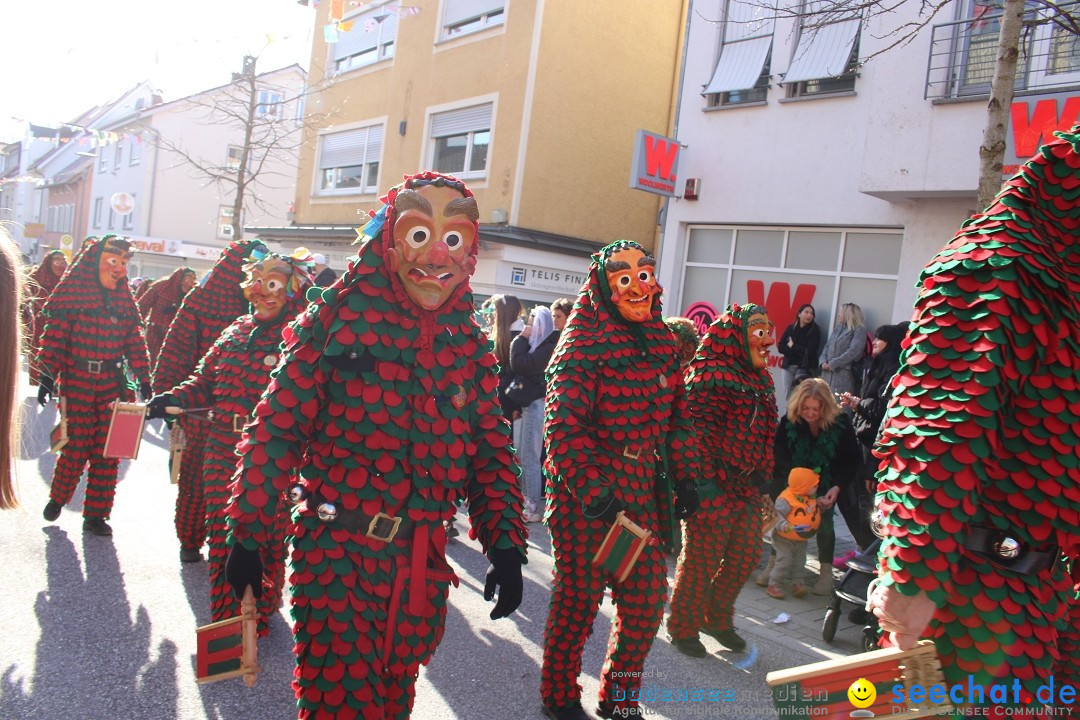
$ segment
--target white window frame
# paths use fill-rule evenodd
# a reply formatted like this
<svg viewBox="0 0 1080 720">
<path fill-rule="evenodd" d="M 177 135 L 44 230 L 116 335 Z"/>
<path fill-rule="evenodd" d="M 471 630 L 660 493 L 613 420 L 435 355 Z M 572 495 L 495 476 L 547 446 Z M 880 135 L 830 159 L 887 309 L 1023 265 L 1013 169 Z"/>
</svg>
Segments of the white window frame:
<svg viewBox="0 0 1080 720">
<path fill-rule="evenodd" d="M 123 160 L 123 142 L 118 140 L 115 144 L 113 167 L 114 171 L 121 168 Z"/>
<path fill-rule="evenodd" d="M 132 230 L 134 227 L 135 212 L 134 208 L 129 214 L 121 216 L 122 220 L 122 230 Z M 132 208 L 136 207 L 135 197 L 136 197 L 134 193 L 131 194 L 132 202 Z"/>
<path fill-rule="evenodd" d="M 218 238 L 230 240 L 234 238 L 234 232 L 232 224 L 230 223 L 219 222 L 218 227 Z"/>
<path fill-rule="evenodd" d="M 108 160 L 106 154 L 107 145 L 101 144 L 98 149 L 99 156 L 98 157 L 98 171 L 102 173 L 107 172 L 108 168 Z"/>
<path fill-rule="evenodd" d="M 129 156 L 129 166 L 138 165 L 141 160 L 142 148 L 141 137 L 136 135 L 131 135 L 129 138 L 130 147 Z"/>
<path fill-rule="evenodd" d="M 256 115 L 260 117 L 268 116 L 278 118 L 283 116 L 282 106 L 284 101 L 284 97 L 283 93 L 277 91 L 266 89 L 260 89 L 257 96 Z"/>
<path fill-rule="evenodd" d="M 395 54 L 398 32 L 398 23 L 401 8 L 400 0 L 392 0 L 373 7 L 367 7 L 343 18 L 342 24 L 353 23 L 348 31 L 339 33 L 337 42 L 328 44 L 329 59 L 328 66 L 332 69 L 330 74 L 337 75 L 392 59 Z M 377 37 L 371 37 L 373 30 L 377 30 Z"/>
<path fill-rule="evenodd" d="M 238 172 L 241 166 L 243 151 L 242 146 L 228 145 L 226 153 L 225 170 L 228 172 Z M 233 153 L 234 149 L 236 151 L 235 158 Z"/>
<path fill-rule="evenodd" d="M 444 0 L 440 25 L 440 39 L 444 41 L 452 40 L 495 27 L 503 25 L 505 21 L 507 0 Z"/>
<path fill-rule="evenodd" d="M 385 120 L 346 128 L 339 127 L 320 134 L 314 182 L 314 196 L 333 196 L 377 193 L 379 189 L 378 176 L 381 166 L 381 158 L 385 140 Z M 341 185 L 343 169 L 361 167 L 359 186 Z M 333 173 L 332 186 L 328 187 L 328 171 Z M 324 158 L 326 152 L 343 159 Z M 349 141 L 357 142 L 346 147 L 340 145 Z"/>
<path fill-rule="evenodd" d="M 116 215 L 115 210 L 111 206 L 110 202 L 107 229 L 111 230 L 115 229 L 115 223 Z"/>
<path fill-rule="evenodd" d="M 102 220 L 103 198 L 99 197 L 94 200 L 93 228 L 100 228 Z"/>
<path fill-rule="evenodd" d="M 490 165 L 494 134 L 495 102 L 490 101 L 477 103 L 441 110 L 429 110 L 427 121 L 428 127 L 427 157 L 426 166 L 462 179 L 486 179 Z M 465 138 L 465 154 L 463 160 L 463 167 L 459 169 L 437 164 L 437 155 L 440 142 L 448 138 Z M 487 138 L 483 169 L 470 169 L 474 163 L 474 155 L 478 146 L 477 139 L 484 134 Z M 471 125 L 463 125 L 462 120 L 472 115 L 482 115 L 486 113 L 486 121 L 475 120 Z M 439 126 L 459 126 L 448 134 Z"/>
</svg>

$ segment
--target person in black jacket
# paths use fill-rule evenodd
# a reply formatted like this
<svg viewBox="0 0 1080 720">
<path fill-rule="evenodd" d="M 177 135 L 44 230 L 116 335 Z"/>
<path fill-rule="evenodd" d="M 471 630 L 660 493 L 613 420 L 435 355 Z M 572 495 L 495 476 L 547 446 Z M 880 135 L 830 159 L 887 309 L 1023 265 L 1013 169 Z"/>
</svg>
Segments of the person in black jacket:
<svg viewBox="0 0 1080 720">
<path fill-rule="evenodd" d="M 873 355 L 861 397 L 846 393 L 840 395 L 840 406 L 853 411 L 853 423 L 856 436 L 860 443 L 863 459 L 863 482 L 852 483 L 853 496 L 846 501 L 841 497 L 841 510 L 858 546 L 864 548 L 875 539 L 869 527 L 869 509 L 876 487 L 875 474 L 879 464 L 871 454 L 892 393 L 891 379 L 899 369 L 902 342 L 909 326 L 907 322 L 894 325 L 884 325 L 877 328 L 873 343 Z"/>
<path fill-rule="evenodd" d="M 527 523 L 539 522 L 542 518 L 544 498 L 541 462 L 544 427 L 545 370 L 559 339 L 560 332 L 555 330 L 550 308 L 538 306 L 533 311 L 523 331 L 510 343 L 510 365 L 515 378 L 507 393 L 508 398 L 522 408 L 522 424 L 519 451 L 522 467 L 522 490 L 525 497 L 523 517 Z"/>
<path fill-rule="evenodd" d="M 820 329 L 815 322 L 816 313 L 811 304 L 804 304 L 798 310 L 795 321 L 784 331 L 777 345 L 777 349 L 783 357 L 781 364 L 783 371 L 784 386 L 782 390 L 786 396 L 790 395 L 791 390 L 796 384 L 796 376 L 811 377 L 816 371 L 821 339 Z"/>
<path fill-rule="evenodd" d="M 520 416 L 521 407 L 507 397 L 506 392 L 513 381 L 513 372 L 510 365 L 509 354 L 511 341 L 520 333 L 524 326 L 520 316 L 522 309 L 519 299 L 512 295 L 495 295 L 485 301 L 482 312 L 491 318 L 488 335 L 493 345 L 492 350 L 499 364 L 499 383 L 498 396 L 505 418 L 512 422 Z"/>
</svg>

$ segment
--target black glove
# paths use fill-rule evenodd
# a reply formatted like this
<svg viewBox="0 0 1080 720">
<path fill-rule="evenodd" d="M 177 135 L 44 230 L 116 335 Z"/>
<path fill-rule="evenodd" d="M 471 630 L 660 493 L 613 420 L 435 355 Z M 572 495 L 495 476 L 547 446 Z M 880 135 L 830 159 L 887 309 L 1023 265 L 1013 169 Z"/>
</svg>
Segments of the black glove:
<svg viewBox="0 0 1080 720">
<path fill-rule="evenodd" d="M 54 379 L 48 375 L 42 374 L 39 379 L 39 387 L 37 397 L 39 403 L 43 408 L 55 395 Z"/>
<path fill-rule="evenodd" d="M 689 482 L 676 488 L 674 507 L 674 514 L 677 519 L 684 520 L 689 518 L 696 513 L 700 506 L 700 498 L 696 487 L 693 482 Z"/>
<path fill-rule="evenodd" d="M 139 387 L 140 399 L 145 402 L 149 400 L 153 394 L 150 382 L 142 382 Z"/>
<path fill-rule="evenodd" d="M 612 493 L 603 495 L 587 504 L 583 503 L 582 509 L 587 520 L 597 520 L 609 525 L 614 522 L 618 514 L 624 507 L 620 500 Z"/>
<path fill-rule="evenodd" d="M 519 607 L 522 598 L 523 584 L 521 567 L 523 563 L 522 555 L 516 548 L 504 549 L 496 549 L 489 551 L 490 566 L 487 572 L 483 596 L 485 601 L 491 601 L 498 593 L 498 599 L 494 608 L 489 617 L 494 620 L 509 616 Z"/>
<path fill-rule="evenodd" d="M 225 570 L 226 579 L 237 598 L 242 598 L 246 587 L 250 585 L 255 598 L 260 598 L 262 594 L 263 566 L 258 550 L 249 550 L 237 541 L 230 550 L 227 560 Z"/>
<path fill-rule="evenodd" d="M 151 419 L 166 418 L 166 407 L 179 407 L 179 404 L 174 397 L 167 393 L 152 396 L 147 403 L 147 418 Z"/>
</svg>

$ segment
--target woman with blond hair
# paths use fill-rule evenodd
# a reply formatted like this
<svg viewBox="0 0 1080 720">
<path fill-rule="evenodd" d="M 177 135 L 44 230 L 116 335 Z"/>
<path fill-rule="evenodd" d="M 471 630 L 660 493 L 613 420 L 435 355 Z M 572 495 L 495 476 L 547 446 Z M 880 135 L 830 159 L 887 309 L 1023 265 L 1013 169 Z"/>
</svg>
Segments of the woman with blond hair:
<svg viewBox="0 0 1080 720">
<path fill-rule="evenodd" d="M 861 463 L 859 446 L 850 422 L 837 403 L 829 386 L 822 378 L 808 378 L 793 389 L 788 401 L 785 416 L 781 418 L 774 437 L 774 474 L 771 494 L 775 497 L 785 488 L 791 467 L 803 467 L 818 470 L 820 477 L 817 493 L 821 517 L 817 538 L 820 567 L 819 576 L 811 591 L 816 595 L 828 595 L 833 587 L 832 564 L 835 546 L 834 507 L 842 490 L 853 481 Z M 774 563 L 770 558 L 770 568 L 757 580 L 759 585 L 770 585 L 768 573 Z M 775 597 L 782 597 L 782 593 L 770 592 Z"/>
<path fill-rule="evenodd" d="M 822 377 L 834 393 L 840 394 L 847 393 L 856 393 L 858 389 L 856 382 L 861 379 L 856 377 L 854 367 L 866 354 L 867 334 L 862 309 L 854 303 L 844 303 L 838 312 L 836 325 L 829 337 L 819 359 Z"/>
<path fill-rule="evenodd" d="M 6 319 L 0 323 L 0 348 L 4 349 L 0 356 L 0 509 L 11 509 L 18 506 L 14 477 L 14 447 L 17 440 L 16 402 L 21 344 L 21 327 L 18 321 L 23 289 L 23 274 L 16 247 L 6 231 L 0 227 L 0 316 Z"/>
</svg>

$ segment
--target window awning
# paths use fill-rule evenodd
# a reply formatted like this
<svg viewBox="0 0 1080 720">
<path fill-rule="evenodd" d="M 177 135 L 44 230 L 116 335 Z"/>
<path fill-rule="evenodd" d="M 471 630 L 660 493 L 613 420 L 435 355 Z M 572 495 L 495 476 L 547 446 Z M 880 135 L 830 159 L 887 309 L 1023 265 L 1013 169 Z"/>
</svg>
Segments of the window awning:
<svg viewBox="0 0 1080 720">
<path fill-rule="evenodd" d="M 382 124 L 353 130 L 323 135 L 319 165 L 320 169 L 361 165 L 379 158 L 384 134 Z"/>
<path fill-rule="evenodd" d="M 334 57 L 336 61 L 376 49 L 379 45 L 394 41 L 396 37 L 398 18 L 395 11 L 382 7 L 345 19 L 353 25 L 347 32 L 342 33 L 334 47 Z"/>
<path fill-rule="evenodd" d="M 482 17 L 496 11 L 504 9 L 506 0 L 447 0 L 444 7 L 443 26 L 452 26 L 474 18 Z"/>
<path fill-rule="evenodd" d="M 746 90 L 754 87 L 761 75 L 771 47 L 772 35 L 762 37 L 757 37 L 724 45 L 711 80 L 703 92 L 707 94 Z"/>
<path fill-rule="evenodd" d="M 817 28 L 803 28 L 799 41 L 789 68 L 783 79 L 784 84 L 841 76 L 844 72 L 861 26 L 861 20 L 855 19 L 834 23 Z"/>
</svg>

